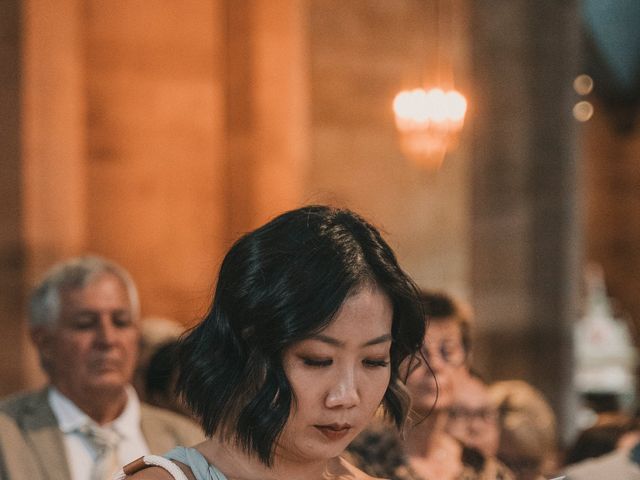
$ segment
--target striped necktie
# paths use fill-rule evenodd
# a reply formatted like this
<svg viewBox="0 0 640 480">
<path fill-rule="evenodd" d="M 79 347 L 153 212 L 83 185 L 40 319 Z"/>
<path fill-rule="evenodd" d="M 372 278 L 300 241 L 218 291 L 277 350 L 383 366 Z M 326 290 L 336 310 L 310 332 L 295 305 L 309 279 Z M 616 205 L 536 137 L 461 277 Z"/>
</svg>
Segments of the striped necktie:
<svg viewBox="0 0 640 480">
<path fill-rule="evenodd" d="M 85 437 L 94 450 L 94 463 L 91 471 L 90 480 L 110 480 L 120 465 L 119 464 L 117 454 L 117 448 L 119 439 L 119 435 L 114 431 L 110 429 L 101 427 L 91 423 L 79 427 L 79 433 Z"/>
</svg>

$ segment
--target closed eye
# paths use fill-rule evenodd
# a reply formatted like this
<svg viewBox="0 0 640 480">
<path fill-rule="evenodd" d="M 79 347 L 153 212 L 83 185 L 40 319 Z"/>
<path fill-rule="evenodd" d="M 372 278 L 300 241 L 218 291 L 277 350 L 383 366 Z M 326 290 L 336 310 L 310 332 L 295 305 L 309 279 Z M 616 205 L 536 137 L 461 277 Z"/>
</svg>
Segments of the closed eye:
<svg viewBox="0 0 640 480">
<path fill-rule="evenodd" d="M 327 367 L 331 365 L 332 365 L 333 361 L 332 359 L 318 359 L 306 357 L 302 357 L 303 363 L 308 366 L 313 367 Z"/>
<path fill-rule="evenodd" d="M 131 326 L 133 322 L 131 315 L 127 311 L 122 313 L 116 314 L 113 315 L 113 323 L 116 327 L 121 328 L 125 328 Z"/>
<path fill-rule="evenodd" d="M 90 312 L 83 312 L 78 314 L 73 317 L 72 328 L 79 330 L 87 330 L 93 328 L 98 321 L 97 315 L 93 314 Z"/>
<path fill-rule="evenodd" d="M 390 364 L 388 360 L 380 359 L 381 360 L 373 359 L 365 359 L 364 361 L 363 359 L 363 364 L 367 367 L 371 368 L 386 367 Z"/>
</svg>

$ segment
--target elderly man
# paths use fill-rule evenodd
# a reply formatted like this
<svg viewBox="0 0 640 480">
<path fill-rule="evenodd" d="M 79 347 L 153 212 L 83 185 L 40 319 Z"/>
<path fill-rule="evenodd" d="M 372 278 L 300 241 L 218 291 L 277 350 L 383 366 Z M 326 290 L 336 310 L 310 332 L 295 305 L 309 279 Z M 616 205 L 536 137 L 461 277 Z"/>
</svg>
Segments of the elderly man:
<svg viewBox="0 0 640 480">
<path fill-rule="evenodd" d="M 29 314 L 31 337 L 38 350 L 42 366 L 51 384 L 40 391 L 17 395 L 0 402 L 0 478 L 4 480 L 30 479 L 101 480 L 111 477 L 117 467 L 147 453 L 161 453 L 178 444 L 192 444 L 204 438 L 199 428 L 185 417 L 140 403 L 135 391 L 130 385 L 136 362 L 139 338 L 139 304 L 136 288 L 128 273 L 112 262 L 98 257 L 81 257 L 59 264 L 47 273 L 32 295 Z"/>
</svg>

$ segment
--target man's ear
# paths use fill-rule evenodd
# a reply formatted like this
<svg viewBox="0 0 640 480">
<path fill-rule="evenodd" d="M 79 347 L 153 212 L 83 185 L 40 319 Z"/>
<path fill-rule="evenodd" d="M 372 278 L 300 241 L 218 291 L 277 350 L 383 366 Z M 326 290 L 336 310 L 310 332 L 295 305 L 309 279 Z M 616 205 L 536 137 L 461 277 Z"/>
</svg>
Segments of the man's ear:
<svg viewBox="0 0 640 480">
<path fill-rule="evenodd" d="M 44 362 L 51 357 L 52 349 L 52 340 L 53 334 L 50 328 L 43 326 L 30 327 L 30 337 L 37 349 L 42 362 Z"/>
</svg>

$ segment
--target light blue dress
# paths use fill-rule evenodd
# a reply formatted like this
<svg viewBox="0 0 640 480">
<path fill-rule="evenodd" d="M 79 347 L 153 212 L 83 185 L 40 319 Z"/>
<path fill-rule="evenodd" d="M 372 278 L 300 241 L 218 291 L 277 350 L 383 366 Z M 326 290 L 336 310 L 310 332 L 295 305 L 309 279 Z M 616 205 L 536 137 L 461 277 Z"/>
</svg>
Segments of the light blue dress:
<svg viewBox="0 0 640 480">
<path fill-rule="evenodd" d="M 195 449 L 186 447 L 179 446 L 162 455 L 167 459 L 180 462 L 190 467 L 194 475 L 197 480 L 227 480 L 227 477 L 215 467 L 209 464 L 203 455 Z"/>
</svg>

